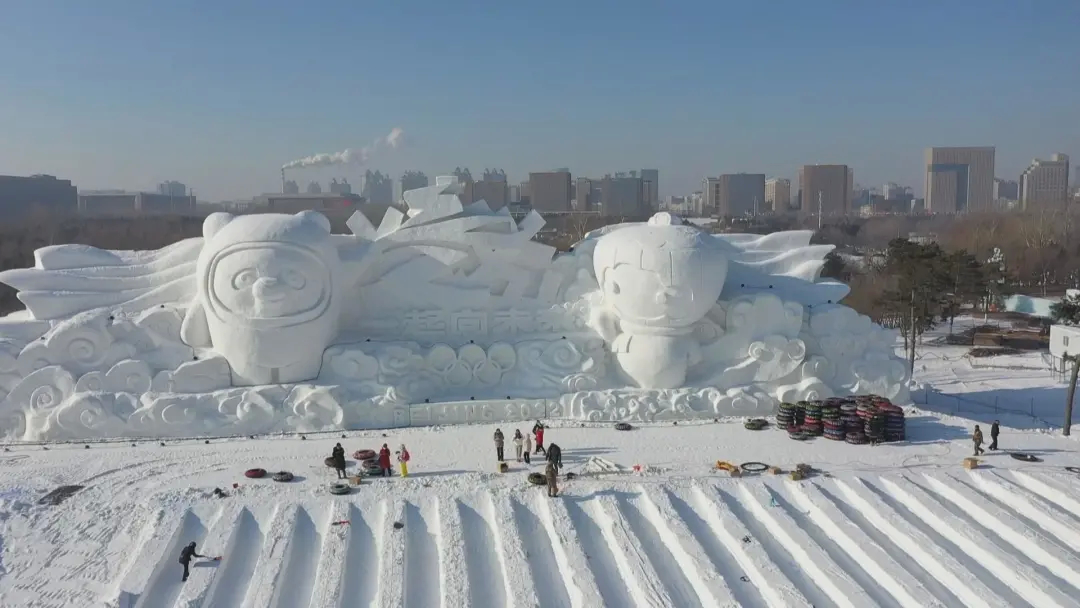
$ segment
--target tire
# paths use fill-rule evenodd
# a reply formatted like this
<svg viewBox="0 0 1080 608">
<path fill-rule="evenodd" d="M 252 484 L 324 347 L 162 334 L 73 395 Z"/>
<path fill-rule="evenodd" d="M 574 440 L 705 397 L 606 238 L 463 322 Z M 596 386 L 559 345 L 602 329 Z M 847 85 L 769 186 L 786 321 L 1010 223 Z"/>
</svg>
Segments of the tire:
<svg viewBox="0 0 1080 608">
<path fill-rule="evenodd" d="M 1075 474 L 1080 474 L 1080 467 L 1072 466 L 1067 466 L 1066 465 L 1065 470 Z"/>
<path fill-rule="evenodd" d="M 529 474 L 528 479 L 529 483 L 534 485 L 541 486 L 546 485 L 547 481 L 546 476 L 540 473 L 535 472 Z"/>
<path fill-rule="evenodd" d="M 286 471 L 280 471 L 273 474 L 272 479 L 277 482 L 291 482 L 294 478 L 293 473 Z"/>
<path fill-rule="evenodd" d="M 632 425 L 627 422 L 619 422 L 614 425 L 615 430 L 622 431 L 628 431 L 633 429 Z"/>
<path fill-rule="evenodd" d="M 1034 455 L 1024 453 L 1014 452 L 1009 454 L 1014 459 L 1026 462 L 1040 462 L 1043 460 Z"/>
<path fill-rule="evenodd" d="M 740 466 L 742 470 L 746 472 L 757 473 L 763 472 L 769 469 L 767 464 L 759 462 L 752 461 L 750 462 L 742 463 Z"/>
<path fill-rule="evenodd" d="M 334 495 L 345 495 L 351 493 L 351 487 L 347 484 L 339 482 L 336 482 L 331 484 L 330 483 L 329 492 Z"/>
<path fill-rule="evenodd" d="M 377 454 L 374 450 L 366 449 L 361 449 L 363 450 L 358 450 L 353 454 L 353 458 L 359 461 L 363 461 L 377 458 Z"/>
<path fill-rule="evenodd" d="M 766 420 L 759 418 L 754 418 L 756 419 L 751 419 L 744 422 L 744 428 L 748 430 L 753 430 L 755 431 L 764 429 L 768 423 Z"/>
<path fill-rule="evenodd" d="M 369 472 L 381 471 L 381 468 L 377 461 L 373 459 L 363 460 L 361 464 L 361 467 L 364 471 Z"/>
<path fill-rule="evenodd" d="M 335 466 L 334 458 L 332 457 L 328 457 L 324 459 L 324 463 L 327 467 L 334 468 Z"/>
<path fill-rule="evenodd" d="M 258 468 L 254 468 L 246 471 L 244 475 L 249 478 L 255 478 L 253 479 L 263 478 L 267 473 L 265 469 Z"/>
</svg>

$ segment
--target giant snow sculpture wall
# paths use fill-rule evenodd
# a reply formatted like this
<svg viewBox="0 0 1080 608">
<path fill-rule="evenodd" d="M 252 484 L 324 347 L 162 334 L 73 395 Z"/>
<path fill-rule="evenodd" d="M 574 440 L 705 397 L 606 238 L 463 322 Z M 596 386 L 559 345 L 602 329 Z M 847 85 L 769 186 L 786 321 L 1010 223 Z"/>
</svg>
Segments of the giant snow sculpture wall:
<svg viewBox="0 0 1080 608">
<path fill-rule="evenodd" d="M 454 179 L 441 177 L 434 186 L 405 193 L 406 211 L 391 209 L 376 229 L 359 212 L 349 221 L 350 235 L 333 235 L 320 214 L 231 216 L 216 213 L 205 220 L 204 235 L 152 252 L 106 251 L 72 244 L 37 250 L 35 268 L 0 272 L 0 280 L 17 289 L 27 311 L 0 319 L 0 429 L 7 440 L 49 440 L 133 436 L 155 437 L 239 434 L 560 417 L 593 420 L 655 420 L 773 413 L 778 402 L 875 392 L 901 402 L 908 400 L 906 368 L 892 353 L 895 336 L 837 302 L 848 293 L 845 284 L 817 280 L 828 246 L 810 246 L 808 231 L 755 235 L 709 235 L 663 212 L 646 223 L 610 226 L 590 234 L 564 255 L 531 239 L 544 223 L 535 213 L 516 223 L 505 208 L 493 213 L 483 202 L 462 206 Z"/>
</svg>

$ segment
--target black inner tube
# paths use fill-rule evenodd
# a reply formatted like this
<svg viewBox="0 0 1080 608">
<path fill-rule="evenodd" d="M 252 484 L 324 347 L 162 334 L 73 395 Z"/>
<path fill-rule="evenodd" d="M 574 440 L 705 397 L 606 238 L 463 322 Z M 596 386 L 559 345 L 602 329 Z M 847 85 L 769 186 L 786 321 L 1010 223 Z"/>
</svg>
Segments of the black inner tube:
<svg viewBox="0 0 1080 608">
<path fill-rule="evenodd" d="M 1066 470 L 1073 473 L 1080 474 L 1080 467 L 1072 466 L 1066 466 L 1065 469 Z"/>
<path fill-rule="evenodd" d="M 768 470 L 768 465 L 764 463 L 758 462 L 748 462 L 741 464 L 742 470 L 748 472 L 762 472 Z"/>
<path fill-rule="evenodd" d="M 1015 459 L 1027 462 L 1041 462 L 1041 459 L 1036 456 L 1031 454 L 1021 453 L 1016 452 L 1014 453 L 1010 453 L 1010 456 Z"/>
</svg>

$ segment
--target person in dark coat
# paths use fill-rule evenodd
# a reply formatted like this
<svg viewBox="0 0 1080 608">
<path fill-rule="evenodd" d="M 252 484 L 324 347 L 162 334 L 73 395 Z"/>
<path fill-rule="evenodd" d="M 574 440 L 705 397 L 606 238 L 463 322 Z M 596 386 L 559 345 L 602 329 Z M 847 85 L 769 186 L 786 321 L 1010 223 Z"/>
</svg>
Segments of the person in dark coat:
<svg viewBox="0 0 1080 608">
<path fill-rule="evenodd" d="M 332 460 L 339 479 L 346 477 L 346 462 L 344 449 L 339 442 L 332 450 Z"/>
<path fill-rule="evenodd" d="M 380 450 L 378 460 L 379 465 L 382 471 L 381 474 L 385 477 L 391 477 L 392 475 L 391 451 L 389 449 L 387 444 L 384 444 Z"/>
<path fill-rule="evenodd" d="M 196 557 L 201 558 L 207 557 L 196 552 L 196 543 L 193 541 L 183 548 L 178 561 L 183 565 L 183 573 L 182 582 L 186 582 L 189 576 L 189 565 L 192 559 Z"/>
<path fill-rule="evenodd" d="M 991 442 L 988 449 L 995 451 L 998 449 L 999 423 L 996 419 L 992 424 L 990 432 Z"/>
<path fill-rule="evenodd" d="M 984 452 L 982 445 L 984 441 L 983 435 L 979 425 L 975 425 L 973 434 L 972 438 L 974 445 L 974 455 L 977 456 L 983 454 Z"/>
<path fill-rule="evenodd" d="M 557 471 L 562 469 L 561 452 L 561 448 L 556 444 L 553 443 L 549 445 L 546 453 L 546 457 L 549 463 L 553 463 Z"/>
<path fill-rule="evenodd" d="M 504 436 L 501 429 L 496 429 L 494 435 L 494 441 L 496 449 L 497 455 L 497 460 L 501 463 L 504 459 Z"/>
</svg>

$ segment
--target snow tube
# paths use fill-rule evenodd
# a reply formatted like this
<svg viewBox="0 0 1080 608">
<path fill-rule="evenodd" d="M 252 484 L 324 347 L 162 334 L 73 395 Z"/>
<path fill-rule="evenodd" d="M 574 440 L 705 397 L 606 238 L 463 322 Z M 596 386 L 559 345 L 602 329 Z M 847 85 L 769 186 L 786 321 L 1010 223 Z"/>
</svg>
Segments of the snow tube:
<svg viewBox="0 0 1080 608">
<path fill-rule="evenodd" d="M 764 463 L 751 461 L 753 462 L 747 462 L 740 465 L 743 471 L 750 472 L 763 472 L 768 470 L 768 465 Z"/>
<path fill-rule="evenodd" d="M 628 431 L 632 429 L 632 425 L 627 422 L 619 422 L 614 425 L 614 429 L 621 431 Z"/>
<path fill-rule="evenodd" d="M 528 475 L 528 480 L 531 484 L 539 486 L 546 485 L 547 481 L 546 476 L 541 473 L 535 472 Z"/>
<path fill-rule="evenodd" d="M 1043 460 L 1034 455 L 1023 453 L 1014 452 L 1009 454 L 1014 459 L 1027 462 L 1040 462 Z"/>
<path fill-rule="evenodd" d="M 347 484 L 340 482 L 336 482 L 331 484 L 330 483 L 329 492 L 334 495 L 343 495 L 351 493 L 351 487 Z"/>
<path fill-rule="evenodd" d="M 294 477 L 292 473 L 287 471 L 280 471 L 273 474 L 272 479 L 278 482 L 287 482 L 292 481 Z"/>
<path fill-rule="evenodd" d="M 370 472 L 381 471 L 381 468 L 377 460 L 373 459 L 362 460 L 361 466 L 364 471 Z"/>
<path fill-rule="evenodd" d="M 759 418 L 754 418 L 756 419 L 751 419 L 744 422 L 744 427 L 748 430 L 761 430 L 765 428 L 768 424 L 766 420 Z"/>
<path fill-rule="evenodd" d="M 324 463 L 327 467 L 334 468 L 335 466 L 334 458 L 332 457 L 327 457 L 324 459 Z"/>
<path fill-rule="evenodd" d="M 260 478 L 264 477 L 267 473 L 265 469 L 258 468 L 254 468 L 246 471 L 245 476 L 249 478 Z"/>
<path fill-rule="evenodd" d="M 1076 474 L 1080 474 L 1080 467 L 1072 466 L 1067 466 L 1063 468 L 1068 471 Z"/>
<path fill-rule="evenodd" d="M 377 458 L 377 454 L 374 450 L 366 449 L 358 450 L 353 454 L 354 459 L 361 461 Z"/>
</svg>

